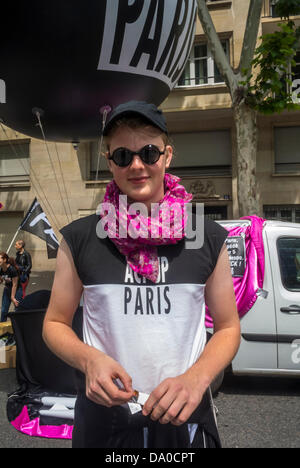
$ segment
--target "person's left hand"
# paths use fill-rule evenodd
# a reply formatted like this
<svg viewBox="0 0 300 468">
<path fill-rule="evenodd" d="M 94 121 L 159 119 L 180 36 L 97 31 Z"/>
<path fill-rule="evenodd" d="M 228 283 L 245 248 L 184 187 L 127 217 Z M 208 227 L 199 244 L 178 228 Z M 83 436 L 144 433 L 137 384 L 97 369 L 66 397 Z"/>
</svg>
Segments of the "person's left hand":
<svg viewBox="0 0 300 468">
<path fill-rule="evenodd" d="M 198 379 L 186 373 L 177 377 L 166 379 L 153 390 L 150 395 L 143 408 L 143 415 L 148 416 L 149 414 L 153 421 L 159 420 L 161 424 L 171 423 L 178 426 L 184 424 L 199 405 L 201 401 L 206 388 L 202 388 Z"/>
</svg>

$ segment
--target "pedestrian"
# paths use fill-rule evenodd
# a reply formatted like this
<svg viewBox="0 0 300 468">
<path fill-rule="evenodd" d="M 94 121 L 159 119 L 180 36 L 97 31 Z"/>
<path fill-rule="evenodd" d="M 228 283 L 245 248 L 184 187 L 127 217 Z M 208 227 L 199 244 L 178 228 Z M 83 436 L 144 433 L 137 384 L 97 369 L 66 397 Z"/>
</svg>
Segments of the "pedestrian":
<svg viewBox="0 0 300 468">
<path fill-rule="evenodd" d="M 15 246 L 17 252 L 15 261 L 19 269 L 20 274 L 20 278 L 22 289 L 22 298 L 24 299 L 26 293 L 26 289 L 28 285 L 32 266 L 31 256 L 28 251 L 25 250 L 25 244 L 24 240 L 17 240 Z"/>
<path fill-rule="evenodd" d="M 50 302 L 44 322 L 43 337 L 53 352 L 85 376 L 85 388 L 80 388 L 76 404 L 72 447 L 139 448 L 176 448 L 221 447 L 209 387 L 214 378 L 230 363 L 238 349 L 240 338 L 240 328 L 227 250 L 224 243 L 228 232 L 214 221 L 204 220 L 204 245 L 195 249 L 186 248 L 186 238 L 179 228 L 175 235 L 175 216 L 170 216 L 173 232 L 164 231 L 163 216 L 150 216 L 152 208 L 165 206 L 175 213 L 192 200 L 177 177 L 165 172 L 171 165 L 173 152 L 163 114 L 154 105 L 143 102 L 132 101 L 119 106 L 111 113 L 104 129 L 107 147 L 106 158 L 114 179 L 107 186 L 100 220 L 99 213 L 73 222 L 61 230 L 63 237 L 58 253 L 56 270 Z M 83 294 L 83 342 L 79 340 L 71 328 L 74 313 Z M 138 201 L 142 212 L 136 211 L 138 218 L 136 228 L 143 226 L 147 234 L 137 235 L 132 223 L 133 216 L 124 211 L 121 195 L 126 196 L 129 212 Z M 205 301 L 214 320 L 214 335 L 206 345 L 205 312 Z M 142 407 L 132 404 L 141 393 L 144 400 Z M 157 228 L 160 234 L 153 236 L 148 231 L 150 225 Z M 117 226 L 103 222 L 109 219 L 109 212 Z"/>
<path fill-rule="evenodd" d="M 0 252 L 0 282 L 4 283 L 4 287 L 2 296 L 1 317 L 1 322 L 6 322 L 11 303 L 12 301 L 16 308 L 18 307 L 22 299 L 22 289 L 18 269 L 13 258 L 9 258 L 5 252 Z"/>
</svg>

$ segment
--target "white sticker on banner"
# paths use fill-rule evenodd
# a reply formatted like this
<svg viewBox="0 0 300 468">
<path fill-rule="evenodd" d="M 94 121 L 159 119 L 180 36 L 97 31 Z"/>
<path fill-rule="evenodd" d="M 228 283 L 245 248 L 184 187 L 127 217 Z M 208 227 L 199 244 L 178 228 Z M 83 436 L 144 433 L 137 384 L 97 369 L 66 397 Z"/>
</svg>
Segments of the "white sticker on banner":
<svg viewBox="0 0 300 468">
<path fill-rule="evenodd" d="M 140 0 L 135 2 L 122 0 L 110 0 L 107 3 L 103 39 L 98 66 L 98 70 L 119 71 L 136 74 L 143 76 L 156 78 L 166 83 L 171 90 L 179 78 L 183 70 L 191 49 L 195 32 L 195 23 L 197 7 L 195 0 L 171 0 L 163 2 L 159 0 L 153 3 L 148 0 Z M 120 1 L 125 3 L 120 5 Z"/>
<path fill-rule="evenodd" d="M 245 238 L 245 234 L 241 233 L 239 236 L 235 236 L 227 237 L 226 242 L 230 263 L 231 269 L 231 273 L 233 277 L 243 277 L 246 267 L 246 255 Z"/>
</svg>

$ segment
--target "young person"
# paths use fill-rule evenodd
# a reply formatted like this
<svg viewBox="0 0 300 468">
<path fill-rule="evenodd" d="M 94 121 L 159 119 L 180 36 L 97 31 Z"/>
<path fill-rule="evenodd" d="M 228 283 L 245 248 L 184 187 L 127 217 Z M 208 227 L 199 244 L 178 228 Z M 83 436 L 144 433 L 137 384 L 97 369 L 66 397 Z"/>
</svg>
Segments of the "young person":
<svg viewBox="0 0 300 468">
<path fill-rule="evenodd" d="M 16 308 L 18 307 L 22 299 L 22 289 L 18 269 L 15 263 L 14 259 L 8 257 L 8 255 L 4 252 L 0 252 L 0 283 L 4 283 L 3 295 L 2 295 L 1 318 L 1 322 L 6 322 L 11 302 L 13 302 Z"/>
<path fill-rule="evenodd" d="M 164 216 L 150 217 L 151 208 L 157 204 L 178 210 L 191 201 L 191 197 L 179 183 L 179 179 L 166 173 L 172 161 L 173 149 L 169 142 L 164 116 L 154 105 L 143 102 L 130 101 L 117 107 L 111 114 L 104 130 L 108 149 L 106 156 L 113 180 L 107 187 L 99 230 L 99 213 L 76 221 L 62 229 L 63 238 L 58 252 L 56 272 L 49 306 L 44 323 L 43 336 L 49 347 L 61 358 L 84 374 L 86 387 L 80 389 L 76 405 L 72 447 L 140 448 L 219 447 L 220 443 L 208 385 L 232 360 L 239 346 L 240 330 L 227 250 L 224 243 L 228 232 L 212 220 L 204 221 L 204 245 L 195 249 L 186 249 L 186 239 L 182 231 L 167 235 L 161 230 Z M 120 204 L 121 195 L 126 196 L 129 210 L 138 202 L 146 206 L 135 227 L 145 229 L 146 235 L 138 235 L 128 228 L 135 216 L 126 214 Z M 71 328 L 73 316 L 82 294 L 84 299 L 83 326 L 84 342 L 80 341 Z M 214 320 L 214 335 L 206 345 L 205 314 L 205 301 Z M 137 391 L 148 395 L 141 411 L 130 404 Z M 111 206 L 117 229 L 103 222 Z M 149 235 L 149 226 L 157 228 L 160 235 Z M 175 228 L 175 214 L 171 219 L 171 226 Z"/>
<path fill-rule="evenodd" d="M 28 285 L 31 271 L 32 265 L 31 255 L 25 249 L 25 242 L 22 240 L 17 240 L 15 244 L 15 248 L 17 252 L 15 260 L 20 272 L 20 278 L 23 294 L 22 296 L 24 300 L 26 293 L 26 289 Z"/>
</svg>

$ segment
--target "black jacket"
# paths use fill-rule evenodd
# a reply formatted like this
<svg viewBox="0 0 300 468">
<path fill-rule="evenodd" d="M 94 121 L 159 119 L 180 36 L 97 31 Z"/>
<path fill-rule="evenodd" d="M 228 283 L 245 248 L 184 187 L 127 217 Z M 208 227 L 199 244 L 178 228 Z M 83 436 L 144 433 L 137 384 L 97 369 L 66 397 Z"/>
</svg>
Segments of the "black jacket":
<svg viewBox="0 0 300 468">
<path fill-rule="evenodd" d="M 20 272 L 21 273 L 25 273 L 28 275 L 30 274 L 32 266 L 31 256 L 28 252 L 24 250 L 24 251 L 22 254 L 18 252 L 16 255 L 16 263 L 19 268 Z"/>
</svg>

